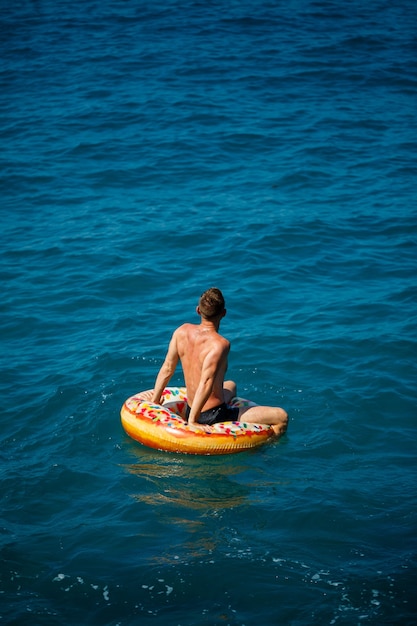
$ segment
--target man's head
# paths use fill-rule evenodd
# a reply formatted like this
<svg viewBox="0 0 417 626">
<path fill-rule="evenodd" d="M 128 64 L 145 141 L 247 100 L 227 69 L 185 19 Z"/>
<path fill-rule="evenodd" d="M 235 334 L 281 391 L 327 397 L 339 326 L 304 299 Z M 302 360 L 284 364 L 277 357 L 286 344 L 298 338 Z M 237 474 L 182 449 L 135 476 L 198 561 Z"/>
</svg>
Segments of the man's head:
<svg viewBox="0 0 417 626">
<path fill-rule="evenodd" d="M 204 318 L 208 320 L 213 320 L 224 316 L 226 312 L 225 307 L 225 301 L 221 291 L 216 288 L 210 288 L 201 295 L 197 309 L 197 312 Z"/>
</svg>

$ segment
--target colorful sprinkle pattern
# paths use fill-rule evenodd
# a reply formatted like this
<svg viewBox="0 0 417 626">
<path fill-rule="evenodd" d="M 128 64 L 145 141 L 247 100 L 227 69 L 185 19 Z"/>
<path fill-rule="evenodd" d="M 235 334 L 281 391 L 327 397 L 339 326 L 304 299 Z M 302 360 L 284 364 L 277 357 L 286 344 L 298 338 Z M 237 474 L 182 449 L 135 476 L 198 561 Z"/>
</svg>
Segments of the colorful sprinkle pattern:
<svg viewBox="0 0 417 626">
<path fill-rule="evenodd" d="M 243 435 L 258 434 L 264 432 L 269 431 L 270 427 L 266 425 L 256 424 L 248 424 L 244 422 L 230 422 L 218 423 L 211 426 L 196 424 L 188 424 L 182 416 L 184 416 L 187 404 L 186 387 L 177 388 L 171 387 L 165 389 L 163 393 L 163 404 L 161 405 L 150 402 L 142 398 L 140 393 L 128 399 L 125 404 L 128 410 L 138 418 L 148 420 L 165 428 L 173 428 L 182 430 L 189 434 L 193 433 L 201 435 L 219 434 L 228 435 L 234 438 Z M 255 403 L 241 398 L 234 398 L 229 405 L 236 407 L 255 406 Z"/>
</svg>

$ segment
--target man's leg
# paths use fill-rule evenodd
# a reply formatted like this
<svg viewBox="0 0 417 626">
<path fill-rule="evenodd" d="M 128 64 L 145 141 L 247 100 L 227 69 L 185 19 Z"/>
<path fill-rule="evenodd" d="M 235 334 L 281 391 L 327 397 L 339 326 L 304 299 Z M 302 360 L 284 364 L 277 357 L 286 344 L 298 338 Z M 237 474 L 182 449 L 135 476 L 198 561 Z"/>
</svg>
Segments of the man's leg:
<svg viewBox="0 0 417 626">
<path fill-rule="evenodd" d="M 258 406 L 254 406 L 252 407 L 242 407 L 239 412 L 239 421 L 262 424 L 271 425 L 278 436 L 284 434 L 287 429 L 288 423 L 288 415 L 286 411 L 280 407 Z"/>
</svg>

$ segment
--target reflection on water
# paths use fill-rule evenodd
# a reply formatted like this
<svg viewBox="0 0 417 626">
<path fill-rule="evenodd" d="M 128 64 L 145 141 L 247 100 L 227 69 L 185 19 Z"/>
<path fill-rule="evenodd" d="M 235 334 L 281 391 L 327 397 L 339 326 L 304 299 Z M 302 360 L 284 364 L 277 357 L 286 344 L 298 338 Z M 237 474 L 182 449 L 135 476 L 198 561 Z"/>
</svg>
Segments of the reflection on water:
<svg viewBox="0 0 417 626">
<path fill-rule="evenodd" d="M 201 510 L 207 512 L 220 509 L 230 509 L 246 503 L 249 495 L 249 487 L 230 479 L 248 470 L 247 466 L 243 464 L 235 464 L 208 457 L 190 457 L 161 454 L 146 451 L 142 456 L 142 462 L 135 463 L 124 466 L 127 472 L 136 476 L 140 479 L 140 492 L 132 494 L 136 500 L 154 506 L 158 506 L 170 504 L 192 510 Z"/>
<path fill-rule="evenodd" d="M 245 457 L 255 454 L 260 451 L 250 450 L 239 455 L 211 456 L 178 454 L 158 451 L 139 445 L 127 439 L 128 449 L 130 454 L 136 457 L 137 462 L 125 465 L 130 472 L 138 474 L 143 470 L 143 473 L 160 477 L 176 475 L 187 477 L 206 476 L 218 471 L 225 475 L 239 474 L 253 466 L 244 462 Z M 136 467 L 140 471 L 134 471 Z"/>
<path fill-rule="evenodd" d="M 144 494 L 135 494 L 133 497 L 137 500 L 154 506 L 158 505 L 173 504 L 185 507 L 191 509 L 209 510 L 218 509 L 232 508 L 243 505 L 245 502 L 248 490 L 238 485 L 232 485 L 233 493 L 227 492 L 231 485 L 225 485 L 220 488 L 212 489 L 212 487 L 202 487 L 197 494 L 194 489 L 183 487 L 176 488 L 170 487 L 164 490 L 164 493 Z"/>
</svg>

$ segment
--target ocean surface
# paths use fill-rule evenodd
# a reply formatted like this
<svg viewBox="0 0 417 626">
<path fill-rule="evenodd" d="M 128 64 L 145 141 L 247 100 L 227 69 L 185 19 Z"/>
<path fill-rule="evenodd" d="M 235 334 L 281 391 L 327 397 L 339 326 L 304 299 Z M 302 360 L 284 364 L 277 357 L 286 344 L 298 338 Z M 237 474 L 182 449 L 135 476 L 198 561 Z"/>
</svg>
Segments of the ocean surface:
<svg viewBox="0 0 417 626">
<path fill-rule="evenodd" d="M 0 0 L 0 129 L 1 415 L 0 624 L 141 626 L 406 625 L 417 624 L 417 473 L 416 469 L 417 363 L 417 6 L 414 0 L 259 0 L 153 0 Z M 258 403 L 283 406 L 290 415 L 288 433 L 278 441 L 251 452 L 214 457 L 171 454 L 149 449 L 130 439 L 121 428 L 120 409 L 127 396 L 152 387 L 173 329 L 185 321 L 198 322 L 195 308 L 200 293 L 211 285 L 223 289 L 228 309 L 220 330 L 232 343 L 228 376 L 237 381 L 239 394 Z M 171 384 L 183 383 L 180 367 Z"/>
</svg>

